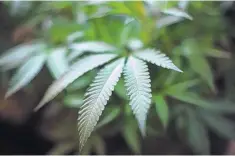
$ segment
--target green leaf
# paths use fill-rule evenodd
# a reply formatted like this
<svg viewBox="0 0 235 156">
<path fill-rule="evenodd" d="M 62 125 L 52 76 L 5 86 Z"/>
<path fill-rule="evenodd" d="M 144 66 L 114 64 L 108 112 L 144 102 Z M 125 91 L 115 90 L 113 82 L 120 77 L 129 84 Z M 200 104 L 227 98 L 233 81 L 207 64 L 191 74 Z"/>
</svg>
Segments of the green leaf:
<svg viewBox="0 0 235 156">
<path fill-rule="evenodd" d="M 132 15 L 132 11 L 125 5 L 126 4 L 122 2 L 118 2 L 112 1 L 113 2 L 108 2 L 108 6 L 109 6 L 113 9 L 109 12 L 112 14 L 119 14 Z"/>
<path fill-rule="evenodd" d="M 231 121 L 225 118 L 220 115 L 215 113 L 211 113 L 207 111 L 202 111 L 202 110 L 200 111 L 201 117 L 205 123 L 206 123 L 208 127 L 220 136 L 221 136 L 225 138 L 230 140 L 235 138 L 235 126 L 234 122 Z"/>
<path fill-rule="evenodd" d="M 72 2 L 70 1 L 52 1 L 54 2 L 49 2 L 49 6 L 54 9 L 60 9 L 67 8 L 72 6 Z"/>
<path fill-rule="evenodd" d="M 140 34 L 139 36 L 140 32 L 140 25 L 138 21 L 131 18 L 130 18 L 125 21 L 125 22 L 129 20 L 131 21 L 129 22 L 123 26 L 123 28 L 120 33 L 120 44 L 118 44 L 122 47 L 127 45 L 130 40 L 139 40 Z M 140 42 L 142 41 L 138 41 Z M 139 43 L 141 44 L 143 43 Z"/>
<path fill-rule="evenodd" d="M 165 92 L 171 95 L 180 93 L 185 92 L 190 88 L 198 84 L 199 84 L 200 81 L 197 79 L 193 79 L 195 80 L 190 80 L 174 84 L 173 84 L 168 87 L 166 87 Z"/>
<path fill-rule="evenodd" d="M 203 78 L 201 79 L 204 79 L 212 90 L 214 91 L 216 90 L 214 85 L 213 74 L 211 70 L 210 66 L 207 60 L 203 57 L 199 55 L 192 55 L 189 59 L 191 66 L 192 70 L 193 70 Z"/>
<path fill-rule="evenodd" d="M 214 85 L 213 74 L 211 70 L 210 66 L 206 58 L 202 53 L 201 51 L 205 49 L 202 48 L 201 50 L 200 45 L 196 44 L 197 42 L 198 41 L 191 39 L 189 39 L 184 42 L 183 50 L 184 54 L 188 59 L 190 64 L 190 66 L 194 72 L 196 72 L 208 85 L 214 92 L 216 89 Z"/>
<path fill-rule="evenodd" d="M 182 10 L 177 8 L 169 8 L 163 11 L 162 12 L 169 15 L 173 15 L 173 16 L 186 18 L 190 20 L 193 20 L 192 16 L 189 15 L 189 14 Z"/>
<path fill-rule="evenodd" d="M 148 68 L 145 62 L 134 57 L 130 56 L 126 64 L 124 72 L 125 84 L 128 96 L 129 96 L 130 100 L 130 105 L 134 114 L 135 114 L 137 120 L 139 125 L 140 130 L 143 136 L 145 136 L 146 126 L 147 113 L 150 107 L 151 101 L 151 89 L 150 78 Z"/>
<path fill-rule="evenodd" d="M 71 151 L 76 147 L 76 142 L 74 141 L 68 141 L 70 142 L 66 141 L 61 142 L 57 143 L 52 148 L 47 154 L 50 155 L 63 155 L 67 154 Z"/>
<path fill-rule="evenodd" d="M 69 65 L 66 59 L 66 48 L 62 47 L 61 48 L 57 48 L 52 50 L 50 53 L 51 53 L 48 58 L 47 61 L 47 65 L 54 78 L 56 79 L 58 78 L 68 70 L 69 66 Z"/>
<path fill-rule="evenodd" d="M 174 94 L 168 93 L 170 96 L 176 99 L 184 102 L 187 103 L 202 107 L 207 108 L 209 107 L 210 109 L 211 105 L 210 105 L 199 97 L 197 94 L 190 92 L 181 92 L 183 93 Z"/>
<path fill-rule="evenodd" d="M 132 151 L 136 154 L 140 154 L 141 152 L 141 146 L 140 137 L 138 133 L 138 128 L 134 121 L 129 119 L 127 120 L 126 120 L 124 125 L 122 131 L 121 131 L 124 138 L 127 144 Z"/>
<path fill-rule="evenodd" d="M 104 139 L 97 134 L 97 135 L 92 136 L 92 140 L 93 148 L 96 154 L 99 155 L 105 155 L 106 151 L 106 147 L 105 146 L 106 144 Z"/>
<path fill-rule="evenodd" d="M 223 100 L 217 100 L 219 99 L 213 100 L 206 100 L 203 98 L 194 93 L 190 92 L 182 92 L 177 94 L 176 92 L 174 93 L 167 93 L 167 94 L 176 99 L 182 101 L 186 103 L 193 104 L 193 105 L 203 107 L 205 109 L 215 112 L 220 113 L 233 114 L 235 111 L 235 104 L 229 101 Z"/>
<path fill-rule="evenodd" d="M 156 96 L 154 97 L 155 103 L 156 111 L 165 129 L 167 127 L 169 119 L 169 113 L 168 106 L 163 96 L 161 95 Z"/>
<path fill-rule="evenodd" d="M 205 50 L 205 54 L 208 56 L 218 58 L 231 58 L 231 53 L 230 53 L 226 51 L 212 48 L 210 49 Z"/>
<path fill-rule="evenodd" d="M 45 61 L 46 57 L 44 54 L 40 54 L 42 55 L 34 56 L 27 61 L 26 63 L 21 66 L 13 77 L 10 82 L 10 85 L 8 90 L 5 96 L 6 96 L 6 98 L 10 96 L 19 90 L 27 85 L 39 72 L 43 66 L 43 65 Z"/>
<path fill-rule="evenodd" d="M 79 94 L 69 94 L 64 97 L 64 102 L 66 106 L 74 108 L 78 108 L 82 105 L 83 101 L 83 96 Z"/>
<path fill-rule="evenodd" d="M 197 154 L 208 154 L 206 155 L 210 154 L 210 146 L 208 132 L 205 126 L 200 121 L 197 117 L 194 111 L 188 111 L 188 136 L 188 140 L 191 147 L 193 151 Z"/>
<path fill-rule="evenodd" d="M 84 104 L 80 107 L 78 121 L 78 126 L 80 145 L 80 151 L 86 142 L 97 123 L 102 112 L 114 89 L 114 87 L 117 83 L 121 75 L 123 69 L 124 63 L 124 59 L 120 59 L 108 65 L 99 72 L 95 78 L 95 79 L 85 94 Z"/>
<path fill-rule="evenodd" d="M 101 53 L 106 52 L 112 52 L 112 51 L 116 50 L 116 48 L 104 42 L 98 41 L 86 41 L 88 42 L 75 43 L 70 46 L 70 47 L 72 51 L 68 56 L 68 60 L 71 61 L 77 57 L 83 54 L 83 53 L 88 51 L 89 52 Z"/>
<path fill-rule="evenodd" d="M 167 56 L 159 51 L 155 51 L 154 49 L 146 49 L 142 50 L 135 52 L 135 56 L 141 59 L 156 65 L 159 66 L 164 67 L 162 68 L 172 69 L 179 72 L 183 72 L 181 70 L 177 68 Z"/>
<path fill-rule="evenodd" d="M 85 88 L 86 87 L 91 83 L 96 73 L 94 72 L 91 72 L 87 73 L 79 78 L 79 79 L 76 80 L 67 87 L 67 90 L 70 91 L 74 91 Z"/>
<path fill-rule="evenodd" d="M 124 3 L 127 8 L 129 8 L 129 9 L 134 16 L 138 18 L 143 20 L 144 19 L 146 18 L 146 15 L 144 3 L 143 1 L 134 1 L 136 2 L 130 1 L 125 1 Z"/>
<path fill-rule="evenodd" d="M 121 98 L 125 100 L 129 99 L 128 98 L 128 96 L 127 96 L 124 84 L 124 82 L 123 78 L 120 78 L 120 79 L 115 87 L 115 90 L 114 90 L 117 95 Z"/>
<path fill-rule="evenodd" d="M 101 120 L 100 123 L 99 121 L 95 129 L 98 129 L 109 123 L 115 119 L 120 113 L 120 107 L 110 107 L 113 109 L 109 109 L 109 112 L 105 115 L 104 116 Z"/>
<path fill-rule="evenodd" d="M 16 46 L 7 50 L 4 54 L 0 56 L 0 66 L 11 66 L 7 68 L 11 69 L 16 67 L 25 61 L 31 56 L 38 52 L 40 52 L 44 47 L 45 49 L 45 44 L 43 42 L 36 40 L 30 43 L 22 44 Z"/>
<path fill-rule="evenodd" d="M 70 34 L 76 31 L 78 31 L 82 28 L 81 27 L 78 23 L 69 21 L 70 20 L 65 19 L 61 17 L 62 18 L 57 18 L 53 19 L 52 23 L 53 23 L 49 29 L 48 31 L 50 38 L 53 42 L 54 43 L 59 43 L 65 41 Z"/>
<path fill-rule="evenodd" d="M 87 72 L 93 69 L 106 63 L 112 59 L 113 59 L 118 55 L 112 54 L 101 54 L 99 55 L 91 55 L 84 58 L 78 61 L 72 65 L 68 71 L 59 78 L 52 83 L 52 84 L 47 90 L 43 98 L 35 109 L 36 110 L 37 110 L 43 106 L 45 104 L 51 100 L 59 94 L 64 89 L 75 80 Z"/>
</svg>

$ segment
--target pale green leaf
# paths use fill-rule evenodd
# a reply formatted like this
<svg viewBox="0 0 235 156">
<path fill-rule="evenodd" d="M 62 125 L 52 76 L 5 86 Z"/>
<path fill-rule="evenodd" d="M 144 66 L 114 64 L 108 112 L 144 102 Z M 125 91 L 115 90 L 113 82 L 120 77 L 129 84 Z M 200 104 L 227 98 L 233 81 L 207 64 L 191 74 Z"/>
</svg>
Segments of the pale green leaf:
<svg viewBox="0 0 235 156">
<path fill-rule="evenodd" d="M 68 56 L 68 60 L 71 61 L 77 57 L 83 54 L 83 53 L 88 51 L 89 52 L 100 53 L 107 52 L 111 52 L 115 50 L 116 50 L 116 48 L 104 42 L 98 41 L 86 41 L 88 42 L 75 43 L 70 46 L 71 52 Z"/>
<path fill-rule="evenodd" d="M 58 78 L 68 70 L 69 66 L 69 65 L 66 59 L 66 48 L 62 47 L 61 48 L 57 48 L 52 50 L 50 55 L 49 56 L 47 60 L 47 65 L 54 78 L 56 79 Z"/>
<path fill-rule="evenodd" d="M 183 10 L 186 10 L 188 5 L 189 5 L 189 1 L 187 0 L 180 0 L 178 3 L 178 7 Z"/>
<path fill-rule="evenodd" d="M 179 22 L 183 20 L 183 18 L 182 17 L 170 16 L 164 16 L 166 17 L 161 17 L 161 18 L 157 20 L 156 24 L 157 28 L 160 28 L 168 26 Z"/>
<path fill-rule="evenodd" d="M 231 139 L 235 139 L 235 123 L 230 120 L 225 118 L 220 115 L 215 113 L 211 113 L 207 111 L 201 111 L 200 114 L 202 115 L 200 115 L 203 120 L 208 126 L 208 127 L 220 136 L 224 137 L 225 138 L 230 140 Z"/>
<path fill-rule="evenodd" d="M 153 49 L 146 49 L 142 50 L 135 52 L 135 56 L 141 59 L 156 65 L 159 66 L 164 67 L 162 68 L 172 69 L 179 72 L 183 72 L 181 70 L 177 68 L 167 56 L 159 51 L 157 51 Z"/>
<path fill-rule="evenodd" d="M 87 73 L 79 78 L 79 79 L 76 80 L 67 87 L 67 90 L 70 91 L 74 91 L 82 89 L 88 86 L 92 81 L 95 76 L 96 72 L 92 72 L 94 71 Z"/>
<path fill-rule="evenodd" d="M 15 16 L 24 16 L 29 12 L 32 7 L 32 2 L 30 1 L 21 1 L 13 0 L 15 1 L 10 1 L 10 5 L 8 9 L 10 13 L 10 15 Z"/>
<path fill-rule="evenodd" d="M 45 104 L 51 100 L 59 94 L 64 89 L 75 80 L 87 72 L 97 67 L 106 63 L 112 59 L 113 59 L 118 55 L 112 54 L 101 54 L 99 55 L 91 55 L 84 58 L 78 61 L 72 65 L 68 71 L 59 78 L 52 83 L 52 84 L 47 90 L 43 98 L 35 109 L 36 110 L 37 110 L 43 106 Z"/>
<path fill-rule="evenodd" d="M 121 131 L 124 138 L 127 144 L 132 151 L 136 154 L 140 154 L 141 152 L 141 146 L 140 137 L 138 133 L 138 128 L 134 121 L 132 120 L 129 120 L 125 121 L 122 131 Z"/>
<path fill-rule="evenodd" d="M 169 119 L 169 113 L 168 106 L 166 102 L 166 101 L 162 95 L 159 95 L 157 96 L 154 97 L 155 102 L 154 100 L 155 103 L 156 111 L 165 129 L 167 127 Z"/>
<path fill-rule="evenodd" d="M 135 114 L 137 120 L 139 125 L 140 130 L 143 136 L 145 136 L 147 114 L 150 107 L 151 101 L 151 89 L 150 78 L 148 68 L 145 62 L 136 58 L 132 56 L 130 56 L 126 64 L 124 72 L 125 84 L 128 96 L 129 96 L 130 100 L 130 105 L 134 114 Z"/>
<path fill-rule="evenodd" d="M 45 49 L 45 44 L 40 41 L 34 41 L 30 43 L 21 44 L 7 50 L 4 54 L 0 56 L 0 66 L 9 65 L 13 64 L 11 68 L 9 69 L 16 67 L 29 58 L 29 57 L 37 52 L 40 52 L 44 47 Z"/>
<path fill-rule="evenodd" d="M 102 112 L 114 89 L 114 87 L 118 81 L 121 75 L 123 69 L 124 63 L 124 59 L 120 59 L 108 65 L 100 71 L 91 85 L 85 94 L 84 104 L 80 107 L 78 121 L 78 126 L 80 145 L 80 151 L 86 142 L 97 123 Z"/>
<path fill-rule="evenodd" d="M 141 49 L 143 46 L 143 44 L 140 40 L 136 39 L 130 39 L 127 44 L 128 44 L 128 48 L 132 50 L 133 51 Z"/>
<path fill-rule="evenodd" d="M 39 72 L 43 66 L 46 58 L 47 57 L 43 54 L 35 56 L 34 56 L 27 61 L 26 63 L 21 66 L 13 77 L 10 82 L 10 86 L 6 94 L 6 97 L 8 97 L 10 96 L 19 90 L 27 85 Z"/>
<path fill-rule="evenodd" d="M 73 33 L 68 36 L 67 39 L 68 42 L 71 43 L 76 40 L 82 38 L 84 35 L 84 33 L 80 31 L 77 31 Z"/>
<path fill-rule="evenodd" d="M 188 125 L 187 134 L 188 132 L 187 138 L 192 149 L 196 154 L 210 154 L 210 146 L 208 132 L 206 128 L 203 124 L 197 117 L 194 111 L 188 111 Z"/>
<path fill-rule="evenodd" d="M 82 105 L 83 101 L 83 96 L 82 96 L 79 94 L 69 94 L 64 97 L 64 101 L 65 105 L 69 107 L 78 108 Z"/>
<path fill-rule="evenodd" d="M 13 62 L 5 64 L 0 68 L 2 72 L 3 72 L 16 68 L 20 66 L 26 61 L 27 61 L 27 59 L 31 58 L 29 57 L 25 57 L 25 58 L 21 60 L 17 60 Z"/>
<path fill-rule="evenodd" d="M 192 16 L 191 16 L 183 10 L 176 8 L 170 8 L 165 10 L 164 9 L 163 13 L 174 16 L 179 17 L 183 17 L 188 19 L 191 20 L 193 19 Z"/>
</svg>

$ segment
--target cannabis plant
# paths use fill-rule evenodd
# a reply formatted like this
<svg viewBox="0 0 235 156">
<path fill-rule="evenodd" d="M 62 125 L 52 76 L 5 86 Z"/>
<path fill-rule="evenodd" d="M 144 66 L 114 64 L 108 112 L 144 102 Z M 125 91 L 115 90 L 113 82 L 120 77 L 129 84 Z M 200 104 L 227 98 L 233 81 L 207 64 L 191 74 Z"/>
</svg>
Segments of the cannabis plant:
<svg viewBox="0 0 235 156">
<path fill-rule="evenodd" d="M 21 44 L 8 50 L 0 59 L 0 65 L 4 71 L 18 68 L 11 81 L 6 97 L 10 96 L 27 85 L 40 71 L 46 65 L 55 80 L 49 87 L 41 101 L 35 110 L 37 110 L 55 98 L 65 90 L 64 102 L 79 105 L 78 126 L 80 149 L 82 149 L 94 129 L 100 127 L 109 121 L 102 120 L 97 123 L 111 96 L 113 91 L 123 100 L 128 99 L 133 113 L 137 121 L 142 136 L 146 136 L 146 122 L 151 103 L 154 103 L 158 117 L 164 128 L 167 128 L 171 111 L 173 110 L 177 125 L 181 124 L 182 119 L 188 119 L 198 125 L 197 129 L 205 136 L 207 130 L 199 127 L 204 127 L 193 118 L 206 112 L 215 113 L 233 113 L 235 109 L 233 103 L 226 103 L 225 105 L 213 104 L 194 92 L 199 92 L 192 87 L 204 88 L 217 92 L 213 82 L 213 75 L 206 57 L 229 58 L 229 54 L 213 47 L 212 35 L 222 29 L 213 29 L 204 22 L 197 21 L 200 13 L 208 7 L 200 2 L 190 3 L 193 15 L 187 13 L 188 1 L 170 2 L 155 2 L 151 1 L 137 2 L 103 2 L 89 1 L 87 2 L 42 2 L 33 13 L 25 23 L 33 27 L 39 32 L 37 38 L 29 43 Z M 196 142 L 195 153 L 208 153 L 208 139 L 202 145 L 195 137 L 191 138 L 195 133 L 190 132 L 196 128 L 189 128 L 189 143 Z M 70 91 L 78 90 L 82 91 L 89 84 L 82 100 L 71 101 L 72 95 L 81 100 L 80 94 L 70 95 Z M 128 122 L 125 126 L 125 138 L 129 138 L 130 127 L 135 127 Z M 90 84 L 91 76 L 85 77 L 91 70 L 96 75 Z M 172 72 L 158 69 L 151 66 L 153 65 L 173 70 Z M 210 125 L 212 117 L 201 119 Z M 132 148 L 138 153 L 138 148 L 132 140 Z M 170 98 L 173 102 L 172 109 L 168 108 Z M 189 112 L 187 116 L 182 117 L 183 111 Z M 192 104 L 192 106 L 185 105 L 181 106 L 182 103 Z M 98 135 L 94 134 L 93 139 L 97 140 Z M 196 31 L 199 27 L 204 33 Z M 213 11 L 207 16 L 214 16 Z M 171 60 L 166 54 L 172 55 Z M 122 74 L 125 79 L 122 83 Z M 124 89 L 128 96 L 124 95 Z M 178 126 L 180 130 L 183 126 Z M 112 119 L 118 116 L 114 115 Z"/>
</svg>

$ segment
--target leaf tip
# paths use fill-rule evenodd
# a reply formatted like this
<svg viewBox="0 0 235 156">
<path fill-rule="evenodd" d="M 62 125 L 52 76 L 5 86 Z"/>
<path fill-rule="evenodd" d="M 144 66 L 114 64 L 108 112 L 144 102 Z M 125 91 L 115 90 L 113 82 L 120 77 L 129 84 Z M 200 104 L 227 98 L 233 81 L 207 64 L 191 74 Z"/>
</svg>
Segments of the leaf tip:
<svg viewBox="0 0 235 156">
<path fill-rule="evenodd" d="M 183 71 L 177 67 L 175 66 L 172 68 L 176 71 L 179 71 L 177 72 L 183 73 Z"/>
<path fill-rule="evenodd" d="M 13 93 L 9 91 L 8 90 L 4 97 L 4 99 L 6 99 L 10 97 Z"/>
<path fill-rule="evenodd" d="M 38 111 L 38 110 L 44 106 L 46 104 L 44 100 L 40 101 L 40 103 L 34 108 L 34 112 Z"/>
</svg>

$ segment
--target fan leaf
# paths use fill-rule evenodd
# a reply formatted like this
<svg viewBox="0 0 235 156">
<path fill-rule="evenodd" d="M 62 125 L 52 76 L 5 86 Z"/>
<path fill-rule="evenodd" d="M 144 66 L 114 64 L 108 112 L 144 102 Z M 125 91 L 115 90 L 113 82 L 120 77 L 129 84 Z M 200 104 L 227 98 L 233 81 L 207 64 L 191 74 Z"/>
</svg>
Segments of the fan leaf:
<svg viewBox="0 0 235 156">
<path fill-rule="evenodd" d="M 234 139 L 235 137 L 235 129 L 234 122 L 232 120 L 228 119 L 217 113 L 209 112 L 204 110 L 200 110 L 200 116 L 205 124 L 218 135 L 218 136 L 223 137 L 227 139 Z"/>
<path fill-rule="evenodd" d="M 156 24 L 157 28 L 161 28 L 174 24 L 179 22 L 183 20 L 183 18 L 182 17 L 172 16 L 167 16 L 163 17 L 157 20 Z"/>
<path fill-rule="evenodd" d="M 113 59 L 118 55 L 112 54 L 101 54 L 99 55 L 91 55 L 84 58 L 78 61 L 71 66 L 70 69 L 59 78 L 53 82 L 53 83 L 48 89 L 45 94 L 43 98 L 35 109 L 36 110 L 37 110 L 43 106 L 45 104 L 51 100 L 55 97 L 64 89 L 75 80 L 81 76 L 85 73 L 97 67 L 106 63 L 112 59 Z"/>
<path fill-rule="evenodd" d="M 62 47 L 60 48 L 53 49 L 53 50 L 49 56 L 48 60 L 47 61 L 47 65 L 54 78 L 56 79 L 58 78 L 68 70 L 69 66 L 69 65 L 66 59 L 66 48 Z"/>
<path fill-rule="evenodd" d="M 189 15 L 189 14 L 182 10 L 177 8 L 171 8 L 164 10 L 163 13 L 174 16 L 178 17 L 182 17 L 186 18 L 190 20 L 193 20 L 192 16 Z"/>
<path fill-rule="evenodd" d="M 104 42 L 98 41 L 89 41 L 87 42 L 75 43 L 70 46 L 70 47 L 72 51 L 68 56 L 68 60 L 71 61 L 77 57 L 81 55 L 85 52 L 87 51 L 97 53 L 107 52 L 114 51 L 116 48 Z"/>
<path fill-rule="evenodd" d="M 3 66 L 4 70 L 6 70 L 14 68 L 18 66 L 26 60 L 32 55 L 44 48 L 45 48 L 45 44 L 39 41 L 33 41 L 32 43 L 28 43 L 19 45 L 9 49 L 4 54 L 0 56 L 0 66 Z"/>
<path fill-rule="evenodd" d="M 152 49 L 143 49 L 145 50 L 137 51 L 135 54 L 136 58 L 137 56 L 138 58 L 146 61 L 156 65 L 159 66 L 164 67 L 162 68 L 172 69 L 179 72 L 183 72 L 178 68 L 173 64 L 173 63 L 165 54 L 161 53 L 159 52 L 161 51 L 156 51 Z"/>
<path fill-rule="evenodd" d="M 85 95 L 84 103 L 83 104 L 79 112 L 78 123 L 78 127 L 80 142 L 80 150 L 81 150 L 86 142 L 97 123 L 102 112 L 114 89 L 114 87 L 118 81 L 121 75 L 123 69 L 124 63 L 124 59 L 120 59 L 108 65 L 103 69 L 99 72 L 92 84 L 90 86 Z"/>
<path fill-rule="evenodd" d="M 210 144 L 209 140 L 208 131 L 206 127 L 196 115 L 192 110 L 188 111 L 187 112 L 188 121 L 187 136 L 188 142 L 192 149 L 195 153 L 196 154 L 209 154 L 210 152 Z"/>
<path fill-rule="evenodd" d="M 34 56 L 27 61 L 26 63 L 21 66 L 13 77 L 10 82 L 10 86 L 5 96 L 6 96 L 6 98 L 10 96 L 28 84 L 38 73 L 43 66 L 44 63 L 46 59 L 46 55 L 42 54 L 40 55 Z"/>
<path fill-rule="evenodd" d="M 128 59 L 124 72 L 125 84 L 128 96 L 130 97 L 130 105 L 132 109 L 132 110 L 136 117 L 139 125 L 140 130 L 143 136 L 145 136 L 146 127 L 146 123 L 147 113 L 149 109 L 151 101 L 151 89 L 150 78 L 147 65 L 144 61 L 138 59 L 131 56 Z"/>
<path fill-rule="evenodd" d="M 161 122 L 162 122 L 162 123 L 164 127 L 164 128 L 168 128 L 167 127 L 169 120 L 169 109 L 166 101 L 164 97 L 165 96 L 159 95 L 155 97 L 154 97 L 156 109 L 156 113 L 157 112 Z"/>
</svg>

